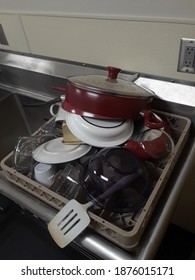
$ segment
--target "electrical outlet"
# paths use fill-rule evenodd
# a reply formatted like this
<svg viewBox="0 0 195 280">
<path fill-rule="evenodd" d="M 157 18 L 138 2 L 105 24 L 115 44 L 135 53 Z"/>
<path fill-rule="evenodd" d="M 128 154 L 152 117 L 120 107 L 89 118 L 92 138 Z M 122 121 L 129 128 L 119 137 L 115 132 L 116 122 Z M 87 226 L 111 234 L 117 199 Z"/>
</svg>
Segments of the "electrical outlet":
<svg viewBox="0 0 195 280">
<path fill-rule="evenodd" d="M 195 73 L 195 39 L 191 39 L 183 38 L 182 37 L 180 45 L 180 49 L 178 65 L 178 72 Z"/>
</svg>

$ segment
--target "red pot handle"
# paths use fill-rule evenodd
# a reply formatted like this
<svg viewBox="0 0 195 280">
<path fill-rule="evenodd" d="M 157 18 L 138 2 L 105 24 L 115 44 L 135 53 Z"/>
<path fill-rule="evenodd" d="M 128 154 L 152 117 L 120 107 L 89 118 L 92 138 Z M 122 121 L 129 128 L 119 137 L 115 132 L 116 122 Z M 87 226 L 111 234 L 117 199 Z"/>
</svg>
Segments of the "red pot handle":
<svg viewBox="0 0 195 280">
<path fill-rule="evenodd" d="M 165 124 L 163 120 L 162 120 L 155 114 L 151 111 L 150 110 L 146 110 L 143 112 L 144 116 L 144 124 L 151 129 L 158 129 L 163 128 Z"/>
<path fill-rule="evenodd" d="M 66 89 L 62 87 L 58 86 L 52 86 L 52 89 L 55 90 L 65 93 L 66 91 Z"/>
</svg>

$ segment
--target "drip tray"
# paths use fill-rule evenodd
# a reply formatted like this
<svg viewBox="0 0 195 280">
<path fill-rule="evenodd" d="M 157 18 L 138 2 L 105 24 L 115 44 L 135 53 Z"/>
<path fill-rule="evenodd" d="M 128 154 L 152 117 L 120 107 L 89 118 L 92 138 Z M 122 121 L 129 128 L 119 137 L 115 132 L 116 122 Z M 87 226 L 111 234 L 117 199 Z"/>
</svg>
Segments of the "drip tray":
<svg viewBox="0 0 195 280">
<path fill-rule="evenodd" d="M 53 241 L 50 236 L 44 223 L 27 212 L 25 212 L 18 207 L 14 212 L 13 216 L 6 219 L 1 223 L 0 228 L 0 259 L 7 260 L 20 260 L 25 259 L 34 260 L 67 259 L 75 260 L 82 259 L 91 259 L 85 252 L 78 251 L 78 247 L 77 249 L 71 246 L 68 246 L 64 249 L 60 249 Z"/>
</svg>

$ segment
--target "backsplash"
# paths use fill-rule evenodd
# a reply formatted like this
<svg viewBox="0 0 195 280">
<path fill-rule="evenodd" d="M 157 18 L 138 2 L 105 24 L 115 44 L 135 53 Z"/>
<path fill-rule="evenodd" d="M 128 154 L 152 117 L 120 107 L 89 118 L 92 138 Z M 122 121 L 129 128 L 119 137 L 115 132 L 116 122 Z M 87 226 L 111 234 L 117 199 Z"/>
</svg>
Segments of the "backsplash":
<svg viewBox="0 0 195 280">
<path fill-rule="evenodd" d="M 119 67 L 126 71 L 138 72 L 187 81 L 195 82 L 195 75 L 177 72 L 178 61 L 180 42 L 181 38 L 195 38 L 195 27 L 194 23 L 184 23 L 137 20 L 94 18 L 49 15 L 11 14 L 0 14 L 0 20 L 9 45 L 0 45 L 1 49 L 36 55 L 38 55 L 84 63 L 88 63 L 105 67 L 108 65 Z"/>
</svg>

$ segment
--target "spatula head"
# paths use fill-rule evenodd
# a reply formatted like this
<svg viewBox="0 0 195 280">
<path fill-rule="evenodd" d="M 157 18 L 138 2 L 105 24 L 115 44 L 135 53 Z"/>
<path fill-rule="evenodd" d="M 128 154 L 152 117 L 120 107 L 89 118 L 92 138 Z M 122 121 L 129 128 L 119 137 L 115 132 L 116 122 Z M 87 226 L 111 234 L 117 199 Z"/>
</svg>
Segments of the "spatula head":
<svg viewBox="0 0 195 280">
<path fill-rule="evenodd" d="M 90 221 L 90 219 L 86 210 L 86 208 L 75 200 L 70 200 L 57 214 L 49 223 L 48 225 L 48 229 L 52 237 L 59 247 L 63 248 L 65 247 L 72 241 L 89 225 Z"/>
</svg>

